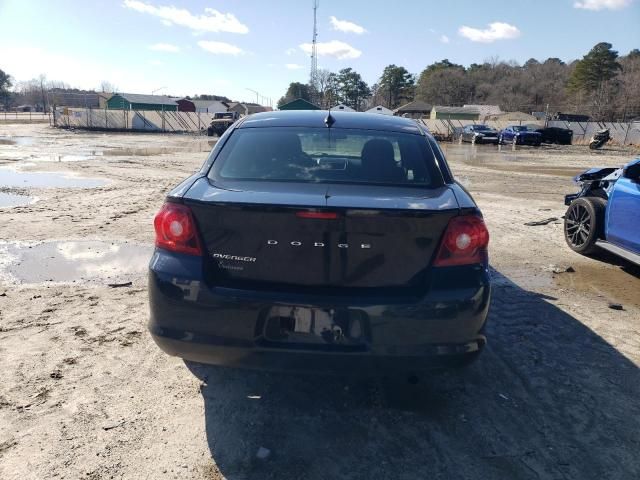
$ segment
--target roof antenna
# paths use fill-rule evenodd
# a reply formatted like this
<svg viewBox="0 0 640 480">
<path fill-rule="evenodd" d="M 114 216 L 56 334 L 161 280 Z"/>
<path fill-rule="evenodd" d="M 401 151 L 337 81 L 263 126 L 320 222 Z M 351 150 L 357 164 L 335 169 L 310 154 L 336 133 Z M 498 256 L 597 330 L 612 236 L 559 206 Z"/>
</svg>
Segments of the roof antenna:
<svg viewBox="0 0 640 480">
<path fill-rule="evenodd" d="M 329 100 L 328 113 L 324 121 L 325 125 L 330 129 L 335 122 L 335 119 L 331 114 L 331 94 Z"/>
<path fill-rule="evenodd" d="M 331 114 L 330 110 L 329 109 L 327 116 L 324 121 L 325 125 L 330 129 L 335 122 L 335 119 Z"/>
</svg>

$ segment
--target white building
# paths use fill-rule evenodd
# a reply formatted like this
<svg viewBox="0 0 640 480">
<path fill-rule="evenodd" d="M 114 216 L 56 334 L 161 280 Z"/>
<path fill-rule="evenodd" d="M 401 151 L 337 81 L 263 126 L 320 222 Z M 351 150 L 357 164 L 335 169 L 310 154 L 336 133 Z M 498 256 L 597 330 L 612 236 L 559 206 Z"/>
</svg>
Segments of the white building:
<svg viewBox="0 0 640 480">
<path fill-rule="evenodd" d="M 331 107 L 331 110 L 335 110 L 351 112 L 355 112 L 356 111 L 352 108 L 348 106 L 341 103 L 341 104 L 336 105 L 333 107 Z"/>
<path fill-rule="evenodd" d="M 195 107 L 197 113 L 213 113 L 228 112 L 228 105 L 221 101 L 211 100 L 191 100 Z"/>
<path fill-rule="evenodd" d="M 379 105 L 366 110 L 366 113 L 376 113 L 386 115 L 393 115 L 393 111 L 381 105 Z"/>
</svg>

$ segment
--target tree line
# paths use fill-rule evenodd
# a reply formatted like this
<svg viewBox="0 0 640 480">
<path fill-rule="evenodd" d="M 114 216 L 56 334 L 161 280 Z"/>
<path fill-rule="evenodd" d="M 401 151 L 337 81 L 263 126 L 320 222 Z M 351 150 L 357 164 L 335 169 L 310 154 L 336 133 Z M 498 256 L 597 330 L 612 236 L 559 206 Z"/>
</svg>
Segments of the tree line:
<svg viewBox="0 0 640 480">
<path fill-rule="evenodd" d="M 349 67 L 336 72 L 320 70 L 312 83 L 292 82 L 278 104 L 282 105 L 298 98 L 302 98 L 325 108 L 341 103 L 360 111 L 378 105 L 393 109 L 416 99 L 431 105 L 460 106 L 466 104 L 480 104 L 499 105 L 503 111 L 523 111 L 529 113 L 535 111 L 566 112 L 590 115 L 594 121 L 626 121 L 640 116 L 640 49 L 634 49 L 622 57 L 609 43 L 601 42 L 594 46 L 582 59 L 567 63 L 554 57 L 541 61 L 531 58 L 521 65 L 514 61 L 504 61 L 494 58 L 465 67 L 445 59 L 429 65 L 418 75 L 411 74 L 405 67 L 392 64 L 385 67 L 377 82 L 369 86 L 358 72 Z"/>
</svg>

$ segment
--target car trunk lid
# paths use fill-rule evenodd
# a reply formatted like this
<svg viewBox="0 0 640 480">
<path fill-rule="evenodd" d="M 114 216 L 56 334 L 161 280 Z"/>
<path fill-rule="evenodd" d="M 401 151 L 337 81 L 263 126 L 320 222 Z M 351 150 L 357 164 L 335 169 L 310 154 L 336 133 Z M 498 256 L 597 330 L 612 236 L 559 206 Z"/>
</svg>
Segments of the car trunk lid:
<svg viewBox="0 0 640 480">
<path fill-rule="evenodd" d="M 357 289 L 425 289 L 424 280 L 434 253 L 450 218 L 458 213 L 458 206 L 452 191 L 447 186 L 431 189 L 373 186 L 271 182 L 225 182 L 224 187 L 212 185 L 204 178 L 197 181 L 183 199 L 192 209 L 207 252 L 207 276 L 214 285 L 250 289 L 287 289 L 293 291 L 309 288 L 344 293 Z"/>
</svg>

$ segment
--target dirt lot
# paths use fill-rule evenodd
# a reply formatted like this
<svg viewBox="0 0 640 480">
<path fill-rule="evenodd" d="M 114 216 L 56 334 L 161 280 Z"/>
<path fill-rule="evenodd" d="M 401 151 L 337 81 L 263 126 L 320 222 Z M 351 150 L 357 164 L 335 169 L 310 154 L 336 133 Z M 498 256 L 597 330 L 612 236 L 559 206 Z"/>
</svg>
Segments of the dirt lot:
<svg viewBox="0 0 640 480">
<path fill-rule="evenodd" d="M 109 134 L 54 130 L 44 125 L 0 125 L 0 203 L 26 205 L 0 209 L 0 466 L 0 479 L 192 479 L 337 478 L 360 479 L 603 479 L 640 479 L 640 269 L 608 257 L 589 259 L 572 253 L 563 242 L 561 220 L 530 228 L 525 222 L 564 215 L 563 195 L 574 190 L 570 177 L 589 166 L 623 164 L 638 152 L 610 148 L 593 154 L 583 147 L 561 147 L 498 152 L 494 147 L 445 146 L 453 170 L 482 207 L 491 233 L 491 260 L 494 271 L 494 294 L 488 335 L 491 343 L 479 361 L 467 370 L 431 375 L 410 386 L 404 378 L 346 379 L 248 372 L 186 365 L 161 353 L 146 333 L 147 305 L 144 269 L 153 240 L 151 221 L 167 190 L 200 166 L 210 147 L 205 137 Z M 622 310 L 610 309 L 610 303 L 622 304 Z"/>
</svg>

